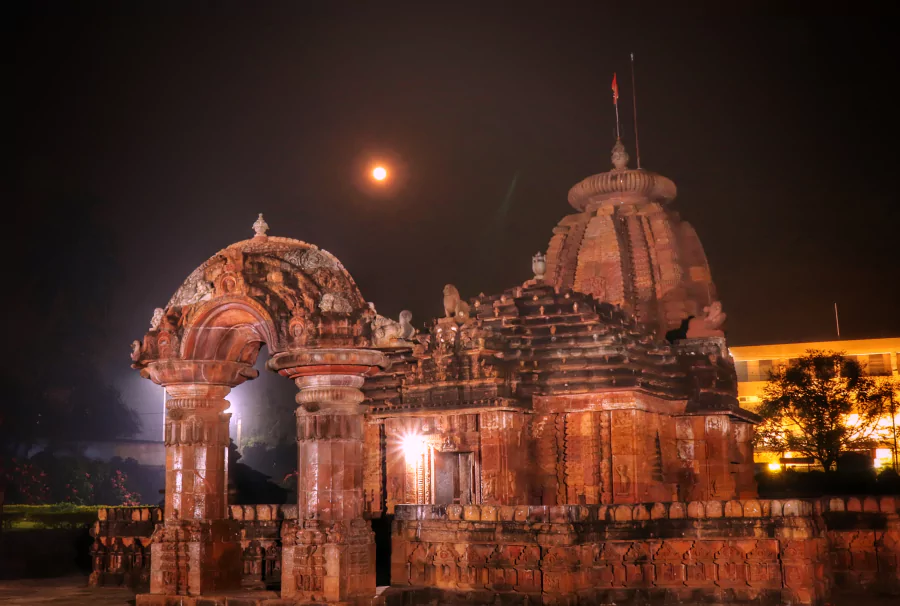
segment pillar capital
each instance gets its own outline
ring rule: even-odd
[[[224,397],[231,389],[247,380],[256,378],[259,374],[250,364],[228,361],[206,360],[186,360],[173,358],[154,361],[148,364],[142,371],[141,375],[166,388],[167,392],[176,397],[172,390],[179,390],[181,386],[195,386],[190,389],[200,390],[200,386],[227,388],[222,395],[212,395],[208,397]],[[185,397],[207,397],[201,395]]]
[[[376,373],[380,369],[386,369],[391,365],[383,352],[373,350],[341,348],[330,348],[326,349],[303,349],[286,351],[275,355],[267,363],[268,368],[294,380],[300,377],[323,375],[343,375],[368,376]]]

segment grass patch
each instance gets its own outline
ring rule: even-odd
[[[98,510],[108,508],[113,506],[89,506],[61,503],[46,505],[12,505],[4,506],[2,512],[2,525],[4,530],[19,530],[60,529],[86,527],[92,525],[97,519]]]

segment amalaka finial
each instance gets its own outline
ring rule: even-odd
[[[630,158],[620,138],[618,138],[612,150],[612,163],[616,170],[623,170],[627,168],[627,165]]]
[[[262,213],[259,213],[258,218],[253,225],[254,232],[256,237],[266,237],[269,226],[264,219]]]

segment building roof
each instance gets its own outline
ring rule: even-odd
[[[744,346],[730,346],[729,350],[736,361],[744,361],[798,358],[810,349],[819,350],[841,351],[849,355],[859,355],[900,352],[900,337],[885,338],[788,343]]]

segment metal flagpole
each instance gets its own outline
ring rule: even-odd
[[[837,336],[839,340],[840,338],[840,329],[839,324],[838,307],[836,302],[835,301],[834,306],[836,325]]]
[[[617,139],[620,139],[619,115],[617,101],[615,104],[616,121],[617,133]]]
[[[633,115],[634,123],[635,145],[637,168],[640,169],[641,165],[638,134],[637,110],[636,99],[636,88],[634,70],[634,53],[630,53],[631,63],[632,90],[633,104]]]
[[[618,100],[619,96],[616,73],[614,72],[611,89],[612,89],[615,108],[616,118],[616,130],[617,140],[621,139],[620,138],[620,124],[618,108]]]

